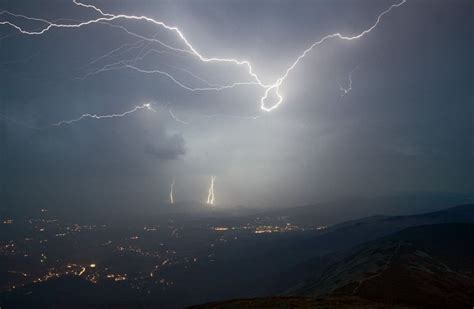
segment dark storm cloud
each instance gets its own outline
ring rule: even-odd
[[[164,144],[163,141],[160,145],[152,144],[147,144],[145,147],[145,153],[149,154],[154,157],[158,159],[168,160],[175,159],[185,154],[185,145],[183,136],[180,134],[174,134],[167,139]]]
[[[211,175],[217,175],[217,199],[228,204],[291,205],[313,202],[341,195],[369,195],[401,190],[424,190],[472,192],[474,151],[473,64],[474,10],[472,1],[410,1],[384,18],[377,29],[359,41],[343,42],[334,39],[314,50],[289,76],[280,90],[285,99],[280,108],[270,113],[259,112],[260,88],[247,86],[219,92],[190,92],[181,88],[162,75],[148,75],[125,69],[108,71],[82,79],[86,74],[124,58],[133,58],[133,52],[94,62],[99,57],[125,43],[134,44],[137,40],[108,25],[96,25],[73,30],[54,30],[43,36],[26,37],[0,25],[0,35],[13,35],[0,41],[1,74],[0,113],[16,121],[0,121],[3,192],[11,194],[28,190],[42,192],[40,183],[59,184],[56,191],[87,193],[96,190],[110,193],[93,193],[106,201],[120,191],[123,197],[137,191],[135,198],[154,201],[166,198],[170,181],[175,175],[181,190],[178,199],[199,200]],[[304,48],[329,33],[355,34],[373,23],[376,16],[395,1],[277,1],[251,1],[161,2],[145,1],[100,1],[106,11],[150,16],[179,27],[201,53],[210,56],[230,56],[251,61],[266,83],[274,81]],[[246,79],[245,68],[205,64],[185,55],[153,54],[134,64],[140,67],[170,71],[193,88],[206,85],[181,69],[189,70],[211,83],[226,83]],[[0,7],[24,14],[48,18],[92,18],[94,13],[65,2],[0,1]],[[85,113],[99,114],[120,113],[146,102],[152,102],[157,112],[140,111],[124,118],[85,121],[39,132],[26,127],[43,127],[64,119],[73,119]],[[175,36],[145,23],[125,23],[133,30],[180,46]],[[341,98],[340,85],[347,86],[349,72],[355,68],[351,92]],[[169,117],[169,107],[184,123]],[[135,50],[143,54],[152,47],[145,45]],[[92,188],[87,184],[104,178],[100,185]],[[238,117],[261,115],[257,120]]]

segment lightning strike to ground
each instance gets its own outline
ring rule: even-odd
[[[214,187],[214,183],[216,178],[215,176],[211,176],[211,180],[210,185],[208,191],[208,196],[206,204],[210,205],[214,205],[215,203]]]
[[[144,70],[130,65],[126,65],[129,69],[133,69],[143,73],[156,73],[164,75],[183,88],[192,91],[199,91],[222,90],[243,85],[256,85],[262,88],[263,94],[260,100],[260,108],[264,111],[269,112],[279,107],[283,101],[283,97],[279,91],[286,79],[303,58],[318,46],[331,39],[337,39],[349,41],[360,39],[377,27],[384,16],[389,13],[395,8],[402,6],[406,0],[400,2],[392,5],[378,15],[375,22],[371,26],[355,35],[349,36],[337,33],[327,35],[315,42],[303,51],[292,63],[279,78],[272,83],[264,83],[254,70],[250,62],[246,60],[241,60],[233,58],[228,58],[208,57],[201,54],[190,42],[179,28],[175,26],[170,26],[165,23],[143,15],[139,16],[134,15],[116,14],[106,13],[94,5],[84,4],[77,0],[73,0],[73,3],[78,6],[93,10],[102,16],[101,17],[71,24],[64,24],[52,22],[42,19],[34,18],[16,14],[17,17],[25,18],[30,20],[43,22],[46,25],[38,30],[29,31],[18,25],[8,20],[0,21],[0,25],[6,25],[12,27],[21,33],[27,35],[41,35],[55,28],[78,28],[94,24],[111,22],[119,20],[136,20],[148,22],[164,28],[175,33],[185,46],[186,50],[167,45],[162,42],[156,41],[165,47],[173,50],[186,52],[196,57],[203,62],[211,62],[228,63],[246,67],[249,76],[252,81],[236,82],[230,85],[220,87],[192,88],[180,82],[170,74],[166,72],[157,70]],[[276,97],[275,101],[269,102],[272,95]],[[129,34],[153,40],[134,33]],[[7,11],[2,12],[7,15],[15,15]],[[129,32],[126,28],[121,26],[125,31]],[[88,116],[95,118],[93,114]]]
[[[173,177],[173,179],[171,183],[170,192],[169,199],[170,197],[170,204],[174,204],[174,189],[175,181],[175,177]]]

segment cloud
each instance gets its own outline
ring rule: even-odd
[[[158,144],[145,144],[145,153],[148,154],[157,159],[164,160],[174,160],[183,155],[185,155],[186,151],[185,144],[185,140],[181,134],[174,134],[167,137]]]

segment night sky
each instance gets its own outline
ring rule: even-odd
[[[265,90],[255,85],[244,85],[220,91],[191,91],[181,88],[164,75],[142,73],[122,66],[128,61],[146,55],[132,63],[141,69],[165,71],[189,87],[207,87],[206,82],[221,85],[250,80],[245,67],[220,63],[203,63],[188,53],[178,52],[128,34],[120,26],[148,38],[155,37],[164,43],[182,49],[187,48],[174,32],[144,21],[116,20],[106,24],[95,24],[73,29],[56,28],[39,35],[22,34],[7,24],[0,25],[0,180],[2,207],[135,207],[167,203],[171,181],[175,177],[175,200],[205,202],[211,176],[216,175],[215,191],[217,207],[242,205],[256,207],[294,206],[315,203],[343,196],[374,196],[408,191],[474,193],[474,75],[474,1],[409,0],[384,16],[376,28],[360,39],[351,41],[331,39],[316,47],[291,71],[280,90],[284,100],[278,108],[268,113],[260,109],[260,98]],[[306,48],[328,34],[356,35],[374,24],[379,14],[398,1],[391,0],[233,1],[141,1],[83,0],[109,13],[147,16],[178,28],[203,56],[248,60],[264,83],[274,83]],[[92,9],[75,5],[72,1],[0,0],[0,10],[66,24],[99,18],[100,14]],[[85,118],[75,123],[51,126],[58,121],[76,119],[84,114],[120,114],[147,103],[155,110],[140,109],[123,117],[100,119]],[[0,22],[9,21],[29,31],[45,28],[45,24],[2,12]],[[114,68],[99,73],[100,68]]]

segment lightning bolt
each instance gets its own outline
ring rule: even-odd
[[[141,69],[130,64],[125,64],[124,67],[148,74],[157,73],[165,76],[186,90],[195,91],[209,91],[213,90],[218,91],[244,85],[256,85],[262,88],[263,94],[260,99],[260,108],[264,111],[269,112],[279,107],[283,101],[283,97],[280,92],[280,88],[293,70],[313,49],[331,39],[337,39],[349,41],[360,39],[369,33],[377,27],[384,16],[391,12],[394,8],[398,8],[404,4],[406,0],[400,2],[392,5],[378,15],[375,21],[371,26],[355,35],[349,36],[337,33],[327,35],[312,44],[301,53],[275,82],[268,84],[263,82],[255,72],[249,61],[232,58],[207,57],[200,53],[190,42],[179,28],[175,26],[170,26],[165,23],[146,16],[131,15],[106,13],[94,5],[84,4],[76,0],[72,2],[77,6],[93,10],[98,13],[101,17],[80,22],[67,24],[52,22],[42,19],[34,18],[3,11],[4,14],[11,15],[35,21],[43,22],[46,25],[38,30],[29,31],[18,25],[8,20],[0,21],[0,25],[7,25],[26,35],[41,35],[55,28],[78,28],[94,24],[103,23],[107,23],[119,20],[135,20],[148,22],[156,25],[175,33],[187,49],[177,48],[156,40],[144,37],[129,31],[121,25],[122,29],[132,35],[141,37],[146,40],[151,40],[165,47],[178,52],[185,52],[196,57],[201,61],[207,63],[215,62],[222,63],[227,63],[245,67],[249,76],[252,81],[238,82],[227,85],[216,87],[194,88],[185,85],[168,73],[160,70],[149,70]],[[272,95],[276,97],[276,101],[269,102]],[[86,117],[96,118],[95,115],[82,115]]]
[[[170,109],[168,110],[170,115],[175,121],[180,123],[183,124],[187,125],[190,123],[188,122],[187,122],[179,118],[173,113],[172,109]]]
[[[208,196],[206,204],[210,205],[214,205],[215,203],[214,187],[214,183],[216,178],[215,176],[211,176],[211,180],[210,185],[208,191]]]
[[[170,204],[174,204],[174,189],[175,181],[175,177],[173,177],[173,179],[171,183],[169,198],[170,198]]]
[[[340,91],[342,92],[341,97],[343,97],[349,93],[352,89],[352,75],[356,70],[358,67],[357,65],[354,69],[349,72],[348,78],[349,84],[348,82],[348,87],[346,88],[341,85],[340,86]]]
[[[62,125],[75,123],[87,118],[97,119],[97,120],[109,118],[124,117],[137,111],[142,109],[146,109],[155,112],[157,112],[152,108],[150,103],[147,103],[142,105],[136,106],[132,109],[123,113],[119,114],[110,114],[102,115],[88,114],[84,114],[79,117],[75,119],[69,120],[63,120],[59,122],[53,124],[50,126],[60,126]]]
[[[150,70],[142,69],[130,64],[126,64],[122,66],[141,73],[150,74],[159,74],[164,76],[168,78],[180,87],[192,92],[199,91],[220,91],[226,89],[230,89],[238,86],[247,85],[259,85],[255,82],[237,82],[227,85],[212,87],[192,87],[185,84],[180,81],[168,72],[160,70]]]
[[[173,68],[177,70],[182,71],[186,73],[195,79],[200,81],[207,85],[207,86],[212,87],[219,88],[223,88],[224,86],[224,85],[212,83],[201,77],[195,74],[188,70],[183,68],[179,68],[174,66],[169,65],[169,67]]]

